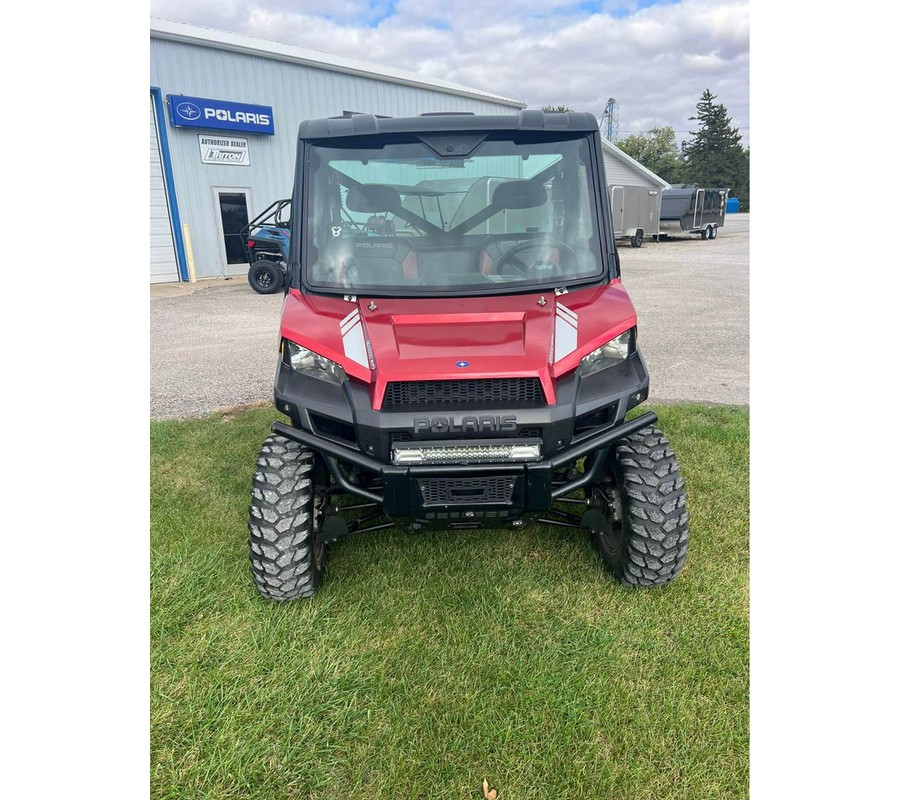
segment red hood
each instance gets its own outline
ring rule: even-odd
[[[578,290],[556,297],[553,292],[522,295],[457,298],[358,298],[354,303],[337,297],[302,294],[292,289],[284,300],[281,335],[339,363],[349,375],[372,384],[373,408],[380,409],[387,382],[396,381],[538,376],[550,405],[556,402],[553,379],[575,369],[583,356],[636,324],[635,310],[619,280],[607,286]]]

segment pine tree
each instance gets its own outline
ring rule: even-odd
[[[731,189],[730,195],[740,198],[745,209],[749,209],[749,152],[742,147],[739,129],[730,126],[732,122],[724,105],[712,102],[718,98],[706,88],[697,105],[697,116],[691,116],[690,120],[699,122],[699,130],[690,132],[694,139],[684,146],[685,165],[684,174],[687,182],[706,187],[726,187]]]

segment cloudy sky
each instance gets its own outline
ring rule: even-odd
[[[527,102],[530,108],[561,104],[600,116],[609,97],[619,100],[619,136],[668,124],[675,128],[678,142],[688,138],[695,125],[689,121],[702,91],[708,87],[725,104],[747,147],[750,141],[749,94],[749,0],[525,0],[492,3],[486,0],[210,0],[150,0],[150,15],[316,49],[400,68]]]

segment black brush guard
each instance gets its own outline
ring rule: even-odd
[[[617,441],[657,421],[655,412],[646,412],[637,417],[581,441],[574,445],[538,462],[449,465],[396,466],[383,463],[342,445],[319,437],[307,431],[277,422],[272,424],[272,431],[302,444],[321,455],[338,487],[381,507],[388,516],[421,519],[432,521],[448,520],[458,514],[487,516],[476,503],[467,509],[465,503],[453,504],[451,517],[431,509],[432,504],[417,502],[418,481],[445,478],[449,480],[506,475],[517,484],[508,504],[518,512],[538,513],[549,510],[554,502],[593,482],[602,460],[598,458],[588,459],[583,473],[561,484],[553,485],[552,476],[555,471],[605,449]],[[353,483],[340,467],[341,463],[355,466],[383,479],[383,494]]]

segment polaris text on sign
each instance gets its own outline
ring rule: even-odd
[[[274,135],[274,113],[272,107],[205,98],[200,98],[178,95],[168,95],[168,106],[171,125],[175,127],[190,127],[244,132],[268,135]]]

